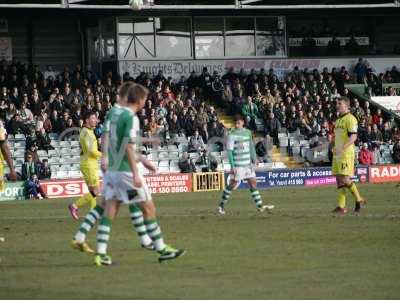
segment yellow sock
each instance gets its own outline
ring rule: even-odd
[[[88,202],[91,209],[93,209],[97,204],[96,197],[94,197],[90,192],[88,195]]]
[[[353,181],[347,188],[348,188],[357,202],[360,202],[362,199],[357,188],[357,187]]]
[[[343,208],[345,208],[346,204],[346,191],[345,187],[341,187],[337,189],[338,193],[337,201],[338,205],[338,207]]]
[[[89,197],[91,197],[91,194],[89,193],[87,194],[86,194],[79,198],[75,201],[75,205],[79,208],[80,207],[82,207],[88,203],[90,203]]]

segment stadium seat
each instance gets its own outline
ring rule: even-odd
[[[56,164],[52,165],[54,164],[50,165],[50,168],[52,172],[53,173],[57,172],[59,169],[59,165]]]
[[[61,148],[70,148],[71,146],[70,142],[68,141],[60,141],[59,144]]]
[[[79,171],[80,169],[80,165],[78,164],[71,164],[70,169],[72,171]]]
[[[71,169],[70,165],[65,164],[61,164],[59,170],[62,171],[70,171]]]
[[[169,157],[169,155],[167,151],[159,151],[158,154],[158,159],[161,160],[168,159]]]
[[[170,152],[169,153],[169,159],[175,159],[179,158],[179,152],[175,150],[176,151]]]
[[[60,142],[57,140],[51,140],[51,144],[54,148],[58,148],[60,146]]]
[[[283,137],[278,137],[279,142],[279,146],[282,147],[287,147],[289,144],[289,140],[287,136],[281,136]]]
[[[80,157],[78,156],[71,156],[70,159],[70,163],[79,164],[80,162]]]
[[[25,150],[23,149],[15,149],[13,155],[16,158],[24,158],[25,154]]]
[[[51,164],[59,164],[60,160],[59,157],[50,157],[48,161],[50,165]]]
[[[49,137],[51,140],[55,140],[58,139],[58,134],[56,133],[49,133]]]
[[[68,171],[57,171],[56,174],[56,178],[59,179],[65,179],[69,177]]]
[[[65,156],[69,156],[71,152],[71,149],[69,148],[60,148],[60,155]]]
[[[187,151],[188,149],[188,144],[186,143],[181,143],[178,145],[178,149],[180,153],[181,152],[182,153]]]
[[[19,141],[25,141],[25,139],[26,139],[24,134],[17,134],[14,136],[14,140]]]
[[[25,139],[24,141],[20,141],[14,142],[14,147],[15,149],[19,148],[23,148],[25,149],[26,144]]]
[[[167,147],[168,151],[177,151],[178,149],[179,148],[175,145],[168,145]]]
[[[169,160],[162,160],[158,162],[158,166],[159,168],[164,167],[169,167]]]
[[[80,148],[73,148],[75,149],[71,149],[70,153],[71,155],[78,156],[79,158],[80,154]]]
[[[159,166],[158,171],[161,173],[169,173],[170,171],[170,170],[169,166]]]
[[[23,165],[24,161],[24,159],[18,158],[16,158],[14,162],[15,166],[15,167],[19,167]]]
[[[51,149],[51,150],[48,151],[48,156],[51,157],[58,157],[59,155],[58,151],[56,150]]]
[[[71,141],[70,144],[71,148],[78,147],[80,147],[79,141]]]
[[[81,178],[82,176],[80,171],[78,170],[72,170],[68,172],[68,176],[71,178]]]
[[[263,119],[256,119],[255,121],[257,132],[263,132],[264,130],[264,123]]]

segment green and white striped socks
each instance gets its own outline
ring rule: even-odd
[[[102,255],[106,255],[107,252],[107,248],[109,240],[111,228],[111,221],[108,217],[103,216],[98,227],[97,236],[97,254]]]
[[[147,233],[146,227],[144,223],[144,220],[142,212],[135,204],[130,204],[129,207],[131,221],[139,237],[141,244],[145,246],[152,244],[152,240]]]
[[[259,192],[256,188],[250,188],[251,196],[253,200],[258,208],[262,207],[263,202],[262,201],[261,196]]]
[[[85,217],[85,218],[80,227],[78,232],[76,234],[74,239],[79,243],[81,243],[85,242],[87,233],[92,229],[96,222],[100,219],[103,214],[104,210],[101,206],[97,205],[92,209],[89,212]]]
[[[147,233],[153,242],[156,251],[161,252],[164,250],[166,246],[163,239],[162,235],[161,230],[156,219],[150,220],[152,219],[147,219],[149,220],[144,220],[144,224],[146,228]]]
[[[221,207],[225,207],[224,206],[228,201],[232,193],[232,188],[231,190],[230,186],[228,186],[224,189],[219,206]]]

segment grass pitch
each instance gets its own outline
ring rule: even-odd
[[[360,185],[360,191],[370,201],[361,215],[333,216],[328,212],[335,207],[335,187],[262,190],[264,201],[274,203],[277,207],[273,214],[262,214],[256,213],[248,191],[236,191],[227,207],[227,216],[217,217],[214,213],[220,193],[193,193],[162,195],[155,196],[163,232],[167,243],[189,250],[187,255],[175,261],[158,264],[156,253],[141,249],[128,217],[127,207],[123,207],[120,216],[113,224],[110,249],[115,265],[108,267],[94,267],[92,257],[70,249],[70,240],[80,224],[69,217],[67,209],[68,200],[0,202],[0,236],[4,236],[6,240],[0,243],[0,300],[27,299],[104,299],[173,300],[218,299],[222,300],[251,299],[400,299],[400,188],[387,184],[383,185]],[[95,236],[94,232],[88,237],[94,247]],[[352,199],[347,206],[354,206]]]

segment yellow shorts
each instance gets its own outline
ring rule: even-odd
[[[0,191],[3,191],[5,188],[4,171],[4,167],[3,162],[0,161]]]
[[[99,173],[99,169],[96,167],[81,166],[81,172],[86,183],[88,187],[96,187],[100,185]]]
[[[349,155],[349,156],[337,158],[336,156],[333,156],[332,165],[332,173],[333,175],[354,176],[354,155]]]

